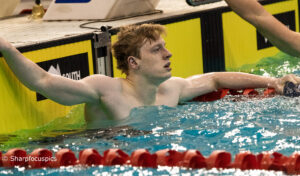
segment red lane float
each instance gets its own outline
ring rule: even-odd
[[[205,159],[201,153],[197,150],[188,150],[183,153],[183,157],[180,166],[196,169],[197,168],[205,168],[207,166],[205,160]]]
[[[117,149],[109,149],[105,151],[104,152],[104,165],[106,166],[119,165],[123,165],[129,162],[130,158],[129,155],[122,151],[123,150]]]
[[[247,151],[248,152],[242,152],[236,155],[235,158],[233,165],[232,163],[232,168],[238,168],[242,170],[256,169],[260,169],[259,166],[257,159],[257,157],[253,154]]]
[[[92,166],[93,165],[99,165],[103,164],[103,158],[98,152],[98,151],[92,148],[88,148],[90,149],[85,149],[79,152],[79,163],[82,165]]]
[[[261,167],[260,168],[265,170],[269,170],[282,171],[284,170],[284,166],[283,165],[287,160],[289,158],[277,152],[265,152],[260,154],[257,157]]]
[[[157,163],[156,158],[157,160],[157,155],[155,154],[151,154],[148,150],[144,149],[140,149],[133,151],[131,155],[130,164],[133,166],[144,167],[148,167],[157,168]]]
[[[0,166],[3,166],[2,159],[2,152],[0,152]]]
[[[47,149],[39,148],[37,149],[36,149],[31,153],[28,156],[28,167],[31,168],[39,168],[46,167],[50,164],[52,156],[53,155],[51,151]]]
[[[212,92],[208,93],[204,95],[199,96],[194,98],[192,101],[198,101],[202,102],[213,101],[221,99],[227,95],[229,90],[230,89],[219,89],[219,90]]]
[[[298,152],[294,152],[290,157],[289,156],[287,160],[284,164],[284,169],[285,169],[284,171],[288,174],[294,174],[292,175],[298,174],[299,176],[300,172],[300,153]]]
[[[17,148],[13,149],[11,149],[6,152],[2,157],[2,162],[4,167],[7,167],[22,166],[20,167],[28,165],[27,164],[27,154],[25,150]]]
[[[157,158],[157,164],[161,166],[172,166],[170,167],[176,166],[180,166],[180,161],[181,161],[183,157],[183,153],[173,150],[167,149],[163,149],[165,150],[160,150],[156,152]]]
[[[243,95],[250,96],[257,96],[260,94],[254,89],[246,89],[243,91]]]
[[[56,167],[65,166],[69,166],[76,165],[78,163],[75,155],[73,151],[69,149],[60,149],[57,153],[56,151],[55,157],[56,159],[50,163],[50,167]]]
[[[40,148],[33,151],[28,155],[25,150],[17,148],[8,150],[5,154],[0,153],[1,160],[0,164],[4,167],[11,168],[16,166],[29,168],[32,169],[37,168],[69,166],[77,165],[88,166],[93,166],[102,165],[106,166],[121,165],[129,165],[139,167],[147,167],[156,168],[159,166],[182,167],[194,169],[204,168],[207,169],[215,168],[219,169],[234,168],[243,170],[258,169],[282,171],[288,174],[300,174],[300,152],[295,152],[289,157],[283,155],[277,152],[265,152],[255,155],[248,151],[239,153],[235,156],[233,163],[231,163],[231,155],[229,152],[222,150],[213,151],[210,156],[206,158],[197,150],[189,150],[182,152],[169,149],[160,150],[152,154],[147,149],[139,149],[132,152],[131,156],[130,156],[120,149],[109,149],[103,152],[103,158],[96,149],[91,148],[80,151],[79,154],[78,161],[73,151],[69,149],[61,149],[55,153],[55,158],[51,151],[47,149]]]
[[[206,159],[207,169],[216,168],[229,168],[231,163],[231,155],[230,153],[223,150],[215,150],[217,151],[213,151],[211,155]]]
[[[251,97],[262,97],[264,98],[274,96],[276,93],[275,89],[271,88],[268,88],[263,91],[263,95],[260,95],[260,93],[254,89],[250,88],[248,89],[239,90],[233,89],[220,89],[216,91],[212,92],[196,97],[191,100],[194,101],[198,101],[202,102],[213,101],[218,100],[223,98],[227,95],[232,95],[236,96],[237,95],[241,95]]]
[[[265,97],[272,96],[276,95],[276,93],[275,89],[271,88],[269,88],[264,91],[264,95]]]

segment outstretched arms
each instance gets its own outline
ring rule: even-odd
[[[11,44],[0,37],[0,51],[4,57],[7,63],[18,79],[26,86],[32,90],[36,91],[53,100],[61,104],[68,105],[72,105],[82,103],[89,103],[98,102],[102,92],[105,87],[103,86],[99,86],[99,81],[105,85],[105,83],[111,81],[112,78],[104,76],[91,76],[81,80],[77,81],[51,74],[45,71],[33,62],[25,57],[14,47]],[[98,84],[96,85],[96,81]]]
[[[286,81],[290,81],[296,84],[300,84],[300,78],[294,75],[288,75],[284,77],[280,78],[276,78],[260,76],[251,74],[236,72],[217,72],[215,73],[210,73],[201,75],[197,75],[190,77],[186,79],[178,80],[182,85],[182,89],[180,99],[180,101],[184,101],[189,100],[197,96],[205,94],[223,88],[235,89],[256,88],[274,88],[278,93],[282,94],[284,85]]]
[[[277,47],[284,52],[294,56],[300,56],[300,34],[296,32],[290,30],[283,24],[274,17],[269,13],[255,0],[225,0],[232,9],[235,12],[244,19],[256,27],[258,31],[271,41],[271,43]]]

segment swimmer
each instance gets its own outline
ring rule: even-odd
[[[275,46],[282,51],[288,54],[293,56],[300,57],[300,34],[291,30],[279,21],[273,16],[263,8],[263,6],[258,3],[257,0],[225,0],[235,13],[236,13],[251,24],[263,35]]]
[[[162,25],[154,24],[144,24],[142,25],[133,25],[122,27],[118,35],[118,40],[113,46],[113,52],[117,60],[117,67],[126,74],[126,78],[113,78],[103,75],[98,74],[89,76],[81,80],[73,80],[60,76],[48,73],[31,61],[23,56],[19,51],[8,42],[0,37],[0,50],[10,68],[22,83],[32,90],[40,93],[46,97],[58,103],[65,105],[72,105],[85,103],[86,120],[87,126],[95,128],[108,119],[125,119],[133,108],[143,106],[149,106],[164,105],[172,107],[177,106],[179,102],[190,100],[195,97],[201,95],[214,91],[221,88],[237,89],[252,88],[273,88],[282,95],[284,86],[287,81],[300,84],[300,78],[294,75],[287,75],[281,78],[267,77],[244,73],[236,72],[220,72],[210,73],[192,76],[188,78],[172,77],[171,72],[171,54],[166,47],[166,43],[162,37],[166,33],[165,29]]]

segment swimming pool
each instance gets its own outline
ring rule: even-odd
[[[209,156],[213,150],[225,150],[234,155],[242,151],[248,150],[255,154],[265,151],[276,151],[288,156],[295,151],[300,151],[300,132],[299,128],[300,104],[300,98],[291,98],[280,96],[276,96],[272,98],[258,99],[250,99],[243,97],[238,101],[232,101],[233,96],[228,96],[218,101],[201,103],[195,102],[187,102],[174,108],[164,106],[152,107],[143,107],[132,110],[129,118],[121,122],[118,127],[86,131],[72,130],[74,128],[79,128],[83,125],[80,123],[73,125],[65,125],[62,130],[57,130],[57,126],[63,123],[60,119],[54,122],[49,126],[34,130],[24,130],[9,136],[2,136],[1,141],[1,146],[2,150],[10,148],[23,146],[29,154],[34,148],[47,148],[55,152],[62,148],[68,148],[74,151],[77,156],[80,150],[88,148],[94,148],[98,150],[100,154],[110,148],[119,148],[129,154],[135,150],[141,148],[147,149],[152,153],[162,149],[172,149],[180,151],[185,151],[189,149],[197,149],[205,156]],[[156,169],[125,166],[105,167],[101,166],[85,168],[79,166],[56,169],[40,169],[26,170],[23,168],[8,169],[0,168],[0,174],[7,175],[41,175],[45,174],[54,175],[70,175],[74,174],[89,175],[117,175],[121,174],[128,175],[191,175],[195,174],[232,175],[251,175],[256,174],[275,175],[273,174],[282,175],[282,172],[256,170],[248,171],[232,170],[234,169],[221,170],[211,169],[213,170],[198,169],[192,170],[181,168],[160,167]],[[300,76],[299,64],[291,64],[291,61],[281,58],[281,66],[276,66],[277,70],[272,69],[273,66],[263,66],[263,64],[258,64],[256,68],[252,66],[254,72],[264,72],[262,74],[279,75],[289,73],[294,73]],[[74,118],[83,112],[80,105],[77,109],[74,109],[69,118]]]

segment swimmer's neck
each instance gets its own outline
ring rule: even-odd
[[[162,82],[166,81],[168,79],[160,80],[154,80],[148,79],[144,77],[137,75],[128,75],[124,80],[124,81],[127,86],[127,93],[128,93],[133,96],[142,104],[146,106],[147,105],[155,105],[156,97],[158,89],[158,88]]]

